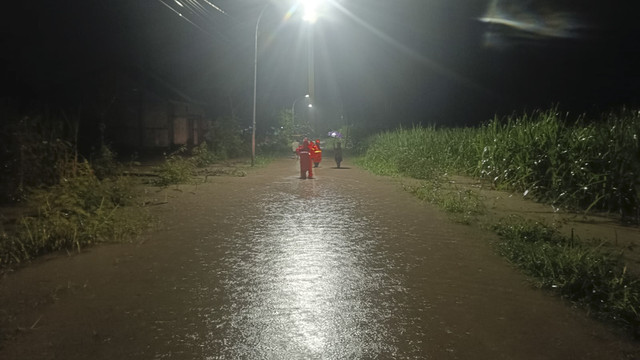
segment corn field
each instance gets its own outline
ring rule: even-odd
[[[640,201],[640,112],[627,110],[609,113],[597,119],[587,119],[584,115],[573,121],[554,108],[502,119],[495,118],[478,127],[470,128],[439,129],[433,126],[398,130],[380,134],[372,138],[362,162],[366,167],[379,174],[408,176],[421,179],[432,179],[452,173],[476,177],[489,182],[497,188],[517,191],[535,200],[572,210],[619,213],[624,221],[638,221]]]

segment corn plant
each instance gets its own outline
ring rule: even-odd
[[[606,114],[603,118],[587,120],[584,114],[571,121],[568,114],[560,114],[556,107],[548,110],[501,119],[495,118],[476,128],[437,129],[433,126],[398,130],[377,135],[369,140],[367,150],[359,163],[377,174],[409,176],[420,179],[431,179],[445,176],[451,173],[474,176],[489,182],[498,188],[520,192],[540,201],[575,210],[590,211],[620,212],[623,219],[639,221],[640,194],[640,113],[624,110],[619,113]]]

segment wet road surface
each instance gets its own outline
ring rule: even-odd
[[[181,186],[181,191],[167,190],[168,194],[150,192],[148,196],[168,197],[168,203],[152,209],[162,224],[140,244],[97,247],[81,255],[43,261],[9,275],[0,282],[3,336],[0,346],[0,359],[635,359],[640,353],[639,346],[557,299],[531,288],[524,277],[491,250],[492,234],[447,221],[447,216],[411,197],[391,179],[371,176],[345,162],[341,170],[326,161],[315,172],[316,180],[299,180],[296,161],[284,158],[243,178],[217,177],[200,186]]]

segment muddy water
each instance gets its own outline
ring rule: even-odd
[[[287,158],[242,178],[213,178],[206,184],[157,193],[151,190],[148,196],[169,201],[153,208],[162,223],[142,244],[100,247],[79,256],[50,259],[4,277],[0,283],[1,302],[5,316],[0,354],[1,359],[482,359],[633,359],[640,355],[640,347],[556,299],[530,287],[525,278],[494,254],[490,246],[491,234],[447,221],[446,216],[412,198],[391,179],[373,177],[345,162],[346,169],[336,169],[324,162],[316,172],[316,180],[298,180],[296,162]]]

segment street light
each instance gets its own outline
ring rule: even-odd
[[[315,23],[316,20],[317,22],[318,14],[318,9],[320,1],[318,0],[301,0],[302,3],[304,7],[303,21],[304,20],[310,23]]]
[[[253,91],[253,103],[252,126],[252,145],[251,166],[254,166],[255,162],[255,152],[256,144],[255,140],[256,132],[256,113],[257,91],[257,79],[258,57],[258,36],[260,23],[264,13],[270,3],[267,2],[261,11],[257,19],[255,29],[254,54],[254,68]],[[304,8],[304,14],[303,19],[308,22],[312,23],[316,21],[317,17],[317,8],[318,0],[302,0]]]

